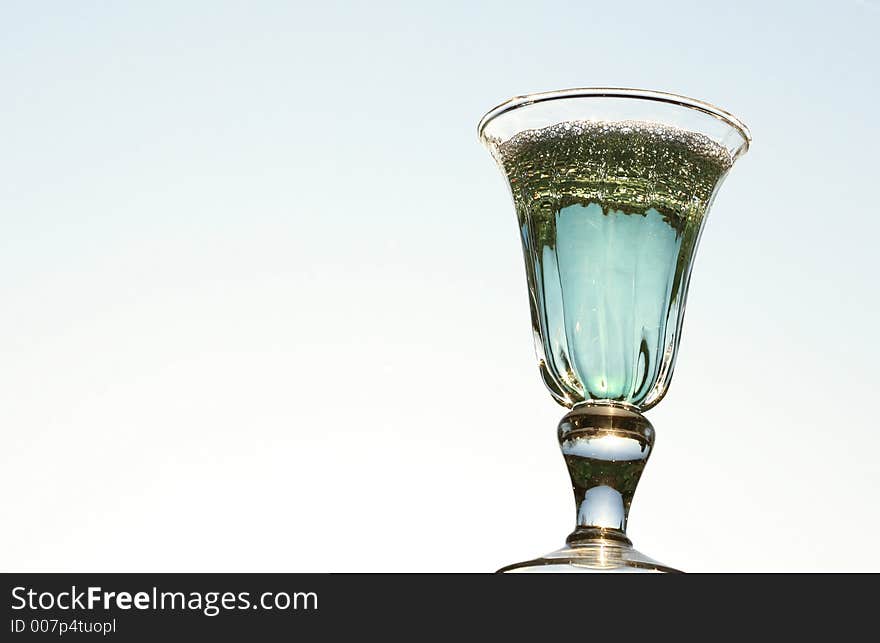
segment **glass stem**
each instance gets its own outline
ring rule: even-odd
[[[577,510],[577,527],[567,539],[568,544],[574,546],[587,541],[614,540],[631,544],[626,535],[627,519],[633,496],[654,443],[654,431],[650,422],[635,408],[603,401],[580,404],[564,416],[559,424],[558,437],[570,476]]]

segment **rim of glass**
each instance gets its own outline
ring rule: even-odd
[[[696,110],[719,119],[738,131],[745,139],[745,147],[741,152],[747,151],[752,139],[748,127],[739,119],[728,111],[707,102],[677,94],[650,90],[627,88],[573,88],[516,96],[501,103],[485,114],[478,123],[477,131],[479,138],[483,139],[484,130],[491,121],[501,115],[522,107],[548,101],[571,98],[603,97],[608,98],[626,98],[662,102]]]

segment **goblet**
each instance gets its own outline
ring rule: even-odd
[[[498,571],[676,571],[637,552],[625,533],[632,498],[654,443],[654,429],[643,413],[661,401],[668,389],[679,343],[692,264],[706,216],[719,187],[736,160],[748,150],[751,135],[744,124],[728,112],[701,101],[667,93],[628,89],[590,88],[550,92],[512,98],[485,114],[477,132],[507,178],[516,210],[526,268],[532,326],[540,374],[554,399],[569,410],[558,425],[558,437],[575,495],[577,523],[564,548],[539,558],[505,567]]]

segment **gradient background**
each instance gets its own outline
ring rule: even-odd
[[[880,437],[873,410],[878,381],[878,206],[879,2],[764,2],[492,2],[404,3],[192,2],[4,2],[0,8],[0,492],[0,568],[6,571],[486,571],[557,548],[573,525],[574,509],[554,430],[561,413],[540,382],[531,342],[524,275],[512,204],[501,176],[475,137],[477,119],[511,95],[574,86],[634,86],[684,93],[728,108],[751,127],[755,144],[729,176],[712,211],[696,262],[678,365],[669,396],[649,415],[659,436],[631,515],[630,534],[642,552],[684,570],[880,570],[873,548],[880,537]]]

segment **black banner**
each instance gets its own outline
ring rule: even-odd
[[[845,576],[665,575],[585,575],[261,574],[4,574],[5,616],[0,640],[154,641],[161,640],[263,640],[267,637],[315,636],[397,634],[413,639],[484,632],[564,631],[585,634],[675,631],[703,622],[714,632],[789,620],[786,631],[839,618],[841,627],[854,625],[859,615],[870,616],[871,593],[856,590],[863,584]]]

